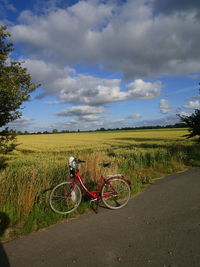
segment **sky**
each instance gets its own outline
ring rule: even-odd
[[[12,128],[22,131],[26,130],[32,132],[57,130],[93,130],[101,128],[115,128],[173,124],[180,121],[177,114],[188,115],[200,108],[200,95],[199,91],[200,73],[200,0],[194,0],[106,0],[79,0],[33,0],[0,0],[0,24],[5,25],[10,33],[15,49],[10,56],[13,60],[21,61],[31,75],[34,82],[42,85],[32,93],[30,101],[23,104],[22,117],[8,125]]]

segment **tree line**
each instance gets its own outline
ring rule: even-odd
[[[82,131],[78,129],[77,131],[73,130],[60,130],[54,129],[51,131],[38,131],[34,132],[22,131],[17,131],[17,134],[20,135],[26,135],[30,134],[34,135],[41,134],[55,134],[68,133],[87,132],[94,132],[113,131],[118,131],[137,130],[153,129],[157,129],[176,128],[187,128],[187,124],[185,123],[180,122],[172,125],[167,125],[163,126],[159,125],[153,126],[149,126],[131,127],[113,128],[101,128],[94,130],[92,130]]]

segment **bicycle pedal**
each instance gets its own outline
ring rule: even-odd
[[[90,204],[91,202],[95,202],[99,199],[96,198],[91,200],[90,199]]]

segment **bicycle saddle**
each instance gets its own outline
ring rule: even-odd
[[[98,165],[100,165],[100,166],[105,168],[106,167],[110,167],[111,163],[103,163]]]

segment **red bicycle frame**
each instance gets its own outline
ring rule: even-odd
[[[130,181],[121,176],[114,176],[107,179],[102,175],[98,182],[97,189],[98,190],[90,191],[88,190],[86,186],[85,186],[81,177],[78,171],[76,171],[75,176],[72,178],[67,181],[69,181],[73,183],[73,184],[77,184],[78,186],[83,188],[90,196],[94,198],[94,200],[97,200],[102,198],[101,194],[101,190],[104,184],[108,184],[112,189],[113,190],[112,193],[108,194],[105,194],[107,195],[102,197],[109,197],[114,195],[118,195],[118,194],[115,189],[109,181],[114,178],[119,178],[125,180],[129,185],[131,184]]]

